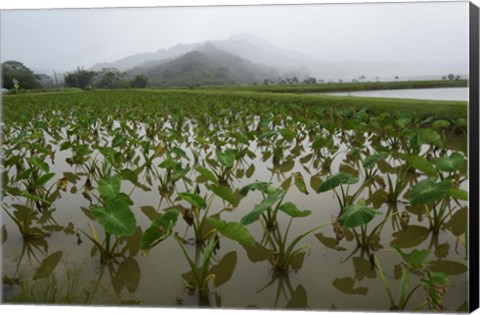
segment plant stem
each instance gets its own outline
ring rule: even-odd
[[[377,266],[379,273],[385,288],[386,288],[387,294],[392,308],[395,308],[396,306],[389,286],[387,282],[384,274],[380,264],[377,257],[375,255],[374,257],[376,266]]]

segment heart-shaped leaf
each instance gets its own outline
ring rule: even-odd
[[[263,212],[268,209],[274,204],[280,200],[282,199],[286,192],[281,189],[277,189],[266,197],[263,201],[259,204],[248,214],[241,219],[241,224],[246,225],[250,224],[258,220]]]
[[[430,178],[416,184],[412,189],[409,194],[409,199],[412,205],[413,206],[421,204],[430,204],[435,202],[444,198],[451,188],[451,184],[450,180],[444,180],[440,182],[436,182],[436,179]]]
[[[441,157],[434,159],[434,162],[438,169],[445,172],[454,172],[459,170],[462,166],[464,162],[465,158],[463,154],[462,153],[454,152],[448,157]]]
[[[317,189],[316,192],[318,193],[327,191],[331,190],[340,185],[345,184],[353,184],[358,183],[359,179],[347,173],[341,172],[340,172],[328,177]]]
[[[224,185],[211,185],[213,186],[209,186],[209,187],[216,195],[233,205],[236,205],[237,201],[237,199],[235,195],[232,190],[228,186]]]
[[[183,192],[178,194],[180,198],[186,201],[196,208],[200,208],[203,209],[207,207],[206,201],[202,197],[197,194],[188,192]]]
[[[305,217],[311,214],[311,211],[309,210],[299,210],[295,204],[291,202],[287,202],[289,203],[282,204],[279,208],[281,211],[292,217]]]
[[[343,227],[350,228],[354,228],[359,226],[368,224],[379,212],[376,210],[360,203],[356,203],[358,204],[353,204],[345,207],[342,211],[340,218]]]
[[[138,174],[134,171],[130,169],[126,168],[120,172],[121,177],[126,180],[130,181],[131,183],[136,184],[138,181]]]
[[[228,149],[224,151],[226,152],[221,152],[220,150],[216,150],[217,160],[225,167],[231,167],[234,165],[236,158],[236,151],[231,149]]]
[[[94,205],[91,209],[91,211],[96,220],[102,225],[105,231],[113,235],[122,235],[129,236],[134,234],[136,226],[136,220],[134,215],[130,209],[128,204],[123,200],[118,198],[116,199],[110,199],[106,201],[105,208],[102,208]]]
[[[98,188],[99,192],[102,197],[113,198],[114,198],[119,194],[120,190],[120,180],[118,176],[113,176],[107,179],[100,179],[98,183]]]
[[[294,178],[294,181],[295,185],[299,191],[303,193],[308,195],[308,193],[304,180],[303,175],[299,172],[297,172],[293,174]]]
[[[256,243],[253,237],[245,227],[241,224],[234,222],[227,222],[217,219],[213,217],[208,217],[207,220],[210,225],[214,228],[218,230],[222,235],[239,243],[246,246],[255,247]]]
[[[212,182],[216,184],[218,183],[218,181],[215,175],[209,170],[201,166],[197,166],[196,168],[197,172],[201,174],[205,179]]]
[[[242,196],[246,196],[248,193],[249,192],[253,190],[258,190],[265,193],[267,192],[267,188],[271,185],[265,182],[257,181],[253,183],[248,185],[247,185],[240,189],[240,193]]]
[[[171,235],[173,228],[178,220],[179,213],[176,209],[167,211],[163,214],[158,217],[153,221],[151,225],[144,233],[142,238],[140,242],[140,246],[142,250],[147,250],[151,248],[155,242],[156,244],[162,241]]]
[[[373,154],[366,157],[362,162],[363,167],[366,169],[370,169],[375,166],[378,162],[386,157],[386,154],[384,153],[376,153],[378,154]]]
[[[436,177],[437,173],[432,163],[425,158],[421,156],[415,155],[402,155],[403,159],[412,167],[424,173],[430,177]]]
[[[38,186],[42,186],[48,182],[51,179],[55,176],[55,173],[48,173],[41,176],[35,181],[35,185]]]
[[[459,200],[468,201],[468,192],[462,189],[458,188],[453,188],[448,191],[448,195],[454,198]]]

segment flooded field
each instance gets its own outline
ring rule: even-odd
[[[3,302],[8,303],[127,305],[279,309],[350,310],[407,310],[467,312],[468,270],[466,239],[468,194],[466,117],[449,118],[432,115],[419,117],[406,113],[347,108],[335,109],[187,93],[85,92],[68,94],[6,97],[2,152],[2,258]]]

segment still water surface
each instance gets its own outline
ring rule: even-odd
[[[63,291],[75,276],[79,278],[72,288],[81,296],[84,291],[95,292],[90,304],[138,304],[150,306],[205,306],[229,308],[279,308],[359,310],[388,310],[389,302],[378,272],[372,269],[367,255],[355,251],[355,242],[344,240],[338,243],[331,226],[318,230],[300,243],[308,244],[303,261],[299,261],[288,274],[280,276],[275,274],[261,249],[247,251],[235,242],[222,238],[216,258],[221,270],[215,281],[222,284],[211,293],[207,302],[199,300],[197,295],[188,293],[183,275],[189,272],[189,266],[177,243],[171,237],[144,256],[138,247],[138,239],[151,222],[141,209],[146,206],[156,208],[159,203],[159,196],[155,189],[158,183],[154,182],[149,193],[122,181],[122,192],[133,192],[130,196],[134,203],[132,207],[141,230],[129,241],[122,243],[124,257],[110,269],[101,267],[98,255],[92,249],[92,244],[83,235],[81,244],[69,230],[59,231],[52,230],[52,235],[44,240],[24,241],[11,220],[2,212],[2,220],[9,235],[3,246],[3,277],[27,279],[46,272],[52,267]],[[399,295],[399,272],[402,258],[389,246],[394,241],[406,251],[414,249],[431,249],[430,260],[435,262],[439,271],[448,273],[451,285],[445,297],[446,312],[464,308],[468,288],[465,252],[455,235],[443,230],[435,237],[426,227],[426,219],[412,214],[409,229],[400,232],[391,221],[387,222],[381,232],[381,247],[376,254],[391,284],[394,297]],[[339,212],[338,203],[333,192],[316,194],[311,183],[318,171],[310,161],[301,161],[301,156],[293,156],[283,164],[291,167],[274,167],[270,160],[261,160],[263,148],[254,144],[249,148],[257,156],[240,163],[232,187],[238,189],[257,180],[271,182],[278,187],[296,172],[303,173],[309,194],[303,194],[292,184],[284,200],[296,203],[299,209],[311,209],[312,216],[295,219],[290,232],[293,237],[318,224],[329,222]],[[86,216],[82,209],[91,206],[80,193],[86,178],[84,173],[68,165],[64,160],[72,153],[63,151],[57,155],[55,164],[48,163],[59,179],[67,169],[79,177],[77,184],[69,183],[68,192],[61,192],[61,198],[56,201],[55,219],[60,226],[68,226],[71,221],[75,224],[75,229],[89,230],[90,223],[101,233],[101,227]],[[237,222],[262,200],[260,193],[252,193],[241,201],[236,210],[222,212],[222,220]],[[332,173],[340,170],[349,150],[348,146],[335,139],[340,146],[332,165]],[[258,222],[247,227],[258,242],[264,233]],[[192,235],[186,224],[182,221],[176,228],[177,233],[187,238]],[[212,207],[212,214],[224,209],[227,205],[216,197]],[[416,305],[426,298],[419,289],[409,305]],[[14,298],[16,293],[10,286],[5,286],[4,298]],[[288,222],[286,215],[279,215],[279,226],[284,229]],[[382,202],[378,210],[384,215],[392,206]],[[382,214],[369,225],[374,227],[384,219]],[[397,203],[399,213],[405,209],[405,203]],[[361,196],[367,199],[376,198],[370,192]],[[24,284],[39,287],[41,280]],[[189,251],[194,255],[196,248],[190,244]],[[245,175],[250,167],[254,168],[252,175]],[[3,200],[9,206],[17,200]],[[412,284],[418,281],[417,276],[412,276]],[[207,192],[202,184],[201,195]],[[60,256],[57,264],[50,263]],[[160,210],[169,205],[161,204]]]
[[[432,88],[430,89],[402,89],[384,90],[362,91],[345,92],[327,93],[320,93],[323,94],[337,96],[371,97],[392,98],[414,99],[433,100],[463,101],[468,101],[469,95],[468,88]],[[319,92],[314,94],[320,94]]]

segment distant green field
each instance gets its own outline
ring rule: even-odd
[[[27,111],[31,111],[32,104],[40,104],[50,103],[62,105],[84,103],[89,105],[93,102],[100,105],[105,102],[122,103],[126,100],[131,104],[137,104],[145,99],[152,99],[160,103],[162,99],[174,100],[180,104],[191,104],[197,100],[202,103],[211,98],[215,100],[221,99],[228,108],[229,101],[254,103],[258,106],[285,105],[308,106],[316,106],[328,108],[344,108],[351,107],[359,109],[368,109],[374,113],[389,112],[404,112],[416,117],[423,117],[431,115],[438,118],[454,119],[467,117],[467,102],[457,101],[422,100],[406,99],[380,98],[321,95],[311,95],[292,93],[265,92],[249,90],[245,87],[237,87],[237,89],[174,89],[121,90],[106,90],[44,93],[32,93],[17,95],[4,95],[4,104],[15,103],[13,116],[18,114],[20,108],[28,107]],[[12,107],[8,106],[5,113],[8,117]]]
[[[445,118],[454,119],[467,117],[467,102],[457,101],[422,100],[408,99],[384,98],[321,95],[302,95],[290,93],[256,92],[247,91],[217,90],[210,89],[206,90],[191,90],[163,91],[160,93],[172,93],[199,94],[221,96],[232,98],[239,98],[266,104],[275,103],[282,104],[318,106],[328,108],[344,108],[348,107],[369,109],[377,113],[386,112],[403,112],[417,117],[421,117],[429,115],[439,118]],[[158,90],[149,90],[149,92],[161,92]]]
[[[287,93],[304,93],[327,92],[357,91],[364,90],[406,89],[425,88],[468,87],[468,80],[432,80],[430,81],[403,81],[381,82],[370,82],[348,83],[332,83],[310,84],[282,85],[267,85],[239,86],[205,87],[205,89],[234,90],[264,92]]]

